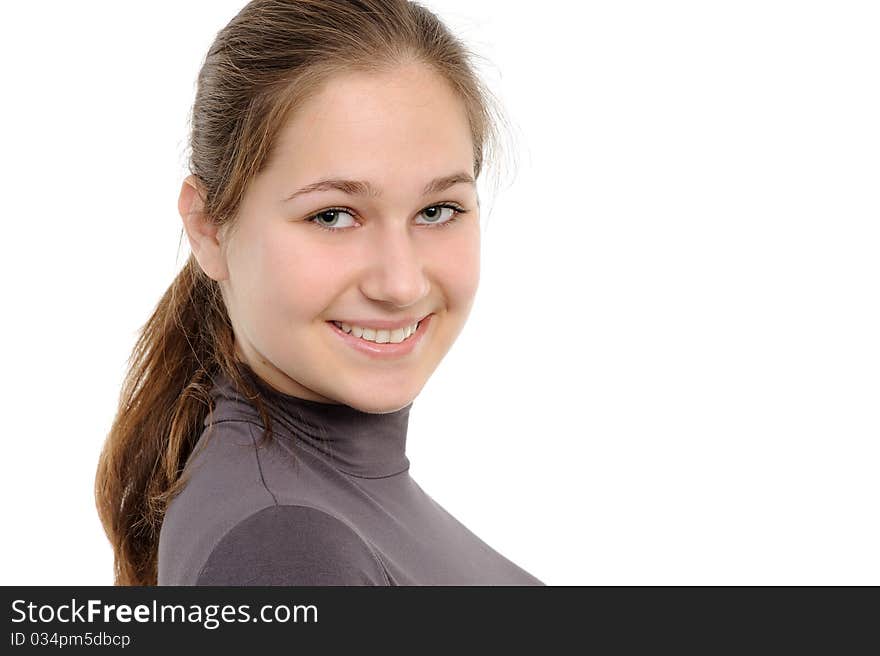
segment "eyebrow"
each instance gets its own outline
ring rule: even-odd
[[[335,178],[316,181],[296,191],[281,201],[286,202],[299,196],[317,191],[338,190],[350,195],[361,195],[376,198],[381,196],[381,192],[366,181]],[[423,196],[443,191],[457,184],[462,183],[470,184],[475,186],[474,178],[469,174],[464,172],[458,172],[453,174],[436,178],[428,183],[423,190]]]

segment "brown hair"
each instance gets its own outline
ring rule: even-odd
[[[337,72],[380,72],[408,63],[425,64],[441,74],[461,97],[468,115],[474,148],[475,177],[483,168],[485,154],[499,152],[498,127],[504,124],[503,110],[475,72],[470,58],[475,57],[426,7],[404,0],[252,0],[216,35],[199,72],[191,119],[189,169],[199,182],[205,214],[224,230],[233,227],[238,207],[251,179],[267,166],[277,135],[295,108]],[[260,394],[260,385],[237,365],[232,327],[217,282],[205,275],[191,254],[143,327],[129,358],[118,408],[101,454],[95,481],[96,508],[114,551],[115,585],[157,585],[158,535],[168,502],[185,486],[184,467],[199,438],[211,406],[210,392],[215,375],[223,372],[245,396],[253,401],[263,420],[265,440],[271,436],[271,424]]]

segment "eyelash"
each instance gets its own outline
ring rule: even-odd
[[[446,208],[454,210],[455,213],[446,222],[435,224],[425,224],[431,229],[436,229],[443,228],[457,221],[461,215],[468,213],[469,211],[454,203],[441,203],[425,207],[420,212],[420,214],[428,209],[437,208]],[[312,224],[318,229],[330,232],[343,232],[351,229],[351,227],[343,228],[330,228],[319,224],[316,220],[319,216],[327,212],[338,211],[344,212],[356,217],[356,213],[348,208],[342,207],[329,207],[306,218],[305,221]]]

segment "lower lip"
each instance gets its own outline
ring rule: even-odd
[[[433,315],[432,313],[420,321],[417,330],[407,339],[399,343],[386,343],[382,344],[368,341],[354,336],[344,331],[331,321],[326,322],[339,337],[347,344],[356,350],[372,358],[383,359],[397,358],[408,355],[418,346],[427,330]]]

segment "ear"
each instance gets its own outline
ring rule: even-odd
[[[209,216],[204,211],[204,194],[203,187],[197,177],[193,175],[189,175],[182,184],[178,202],[178,207],[193,254],[204,272],[215,281],[220,281],[228,278],[228,271],[218,234],[219,227],[211,221]]]

